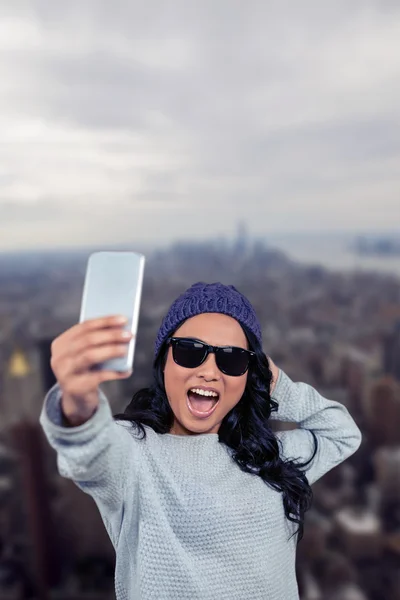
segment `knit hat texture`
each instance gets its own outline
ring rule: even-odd
[[[232,285],[226,285],[219,283],[208,284],[203,282],[199,282],[194,284],[175,300],[163,320],[157,335],[154,348],[154,356],[156,357],[164,341],[187,319],[202,313],[221,313],[235,318],[238,322],[247,326],[255,335],[261,344],[262,340],[261,327],[254,310],[248,299],[244,296]]]

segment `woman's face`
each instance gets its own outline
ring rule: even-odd
[[[167,396],[174,415],[174,423],[170,433],[181,435],[187,435],[205,433],[217,433],[222,421],[226,415],[240,400],[244,392],[247,379],[247,372],[239,377],[225,375],[217,367],[214,353],[210,353],[202,364],[195,368],[184,368],[174,362],[170,345],[168,351],[164,374],[164,381]],[[204,313],[193,317],[184,322],[174,333],[174,337],[187,337],[194,338],[214,346],[235,346],[248,349],[248,342],[243,330],[238,322],[232,317],[217,313]],[[215,409],[211,415],[207,417],[194,415],[188,407],[188,391],[194,388],[212,388],[220,395]]]

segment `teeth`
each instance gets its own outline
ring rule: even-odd
[[[218,397],[218,394],[214,392],[210,391],[206,391],[201,389],[196,388],[192,388],[190,391],[194,392],[200,395],[212,397]]]

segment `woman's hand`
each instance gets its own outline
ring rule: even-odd
[[[267,356],[269,364],[269,367],[272,373],[272,379],[270,387],[270,394],[272,394],[273,390],[274,390],[279,373],[279,369],[268,355]]]
[[[51,347],[51,367],[62,391],[61,405],[63,414],[69,425],[80,425],[89,419],[96,411],[99,401],[99,384],[104,381],[130,377],[131,371],[122,373],[114,371],[93,370],[93,366],[107,360],[125,355],[128,349],[127,345],[132,338],[132,334],[123,328],[127,321],[122,321],[117,317],[102,317],[77,324],[63,333],[54,340]]]

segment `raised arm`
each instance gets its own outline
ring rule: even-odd
[[[306,462],[311,458],[315,447],[312,431],[315,435],[318,443],[317,454],[305,469],[308,482],[312,484],[330,470],[341,463],[357,451],[361,443],[361,432],[345,406],[335,401],[327,399],[317,392],[311,385],[301,382],[293,382],[285,372],[276,368],[272,370],[275,380],[271,395],[272,399],[278,403],[278,410],[271,414],[270,419],[296,423],[299,429],[277,432],[277,437],[280,443],[283,457],[301,462]]]
[[[83,491],[92,496],[105,522],[107,530],[114,545],[118,540],[124,508],[125,491],[129,486],[129,494],[136,493],[141,461],[140,454],[141,442],[130,434],[126,426],[114,421],[108,401],[104,393],[100,392],[99,406],[90,419],[81,425],[72,427],[62,425],[63,421],[61,406],[61,390],[57,384],[47,394],[40,417],[40,422],[49,443],[57,454],[57,465],[60,475],[73,481]]]
[[[123,327],[127,322],[126,318],[112,316],[95,319],[77,324],[56,338],[52,344],[51,366],[58,383],[47,394],[40,417],[40,423],[50,444],[57,451],[57,465],[61,475],[72,480],[85,492],[93,497],[101,513],[113,544],[118,539],[124,506],[124,493],[129,483],[129,494],[135,493],[140,463],[140,440],[135,437],[122,425],[114,421],[108,401],[99,386],[104,381],[127,377],[131,373],[120,373],[96,368],[99,364],[126,353],[128,343],[132,336],[130,332],[126,332]]]

